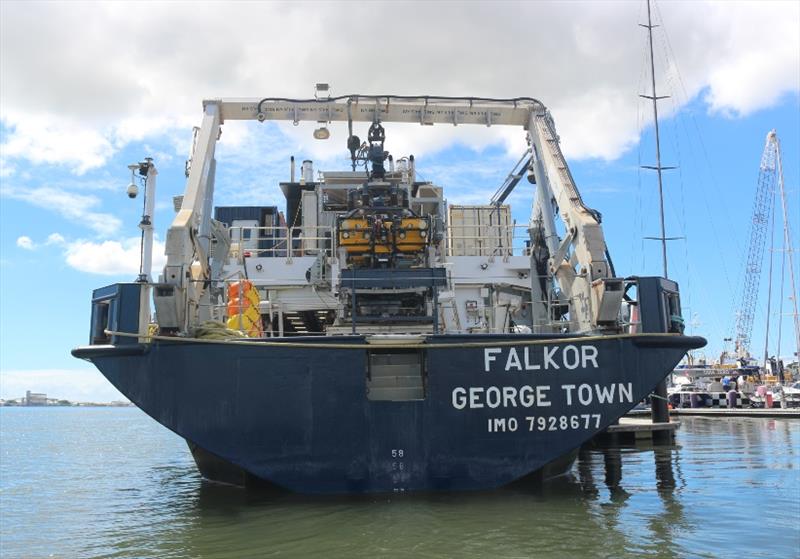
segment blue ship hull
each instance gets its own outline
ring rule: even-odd
[[[422,351],[424,389],[421,399],[400,401],[374,400],[368,396],[369,348],[363,337],[297,338],[249,344],[174,342],[158,340],[148,344],[79,347],[72,354],[91,361],[128,398],[157,421],[187,440],[205,476],[229,482],[233,471],[300,493],[346,493],[492,489],[522,478],[565,456],[615,421],[651,392],[690,349],[701,347],[706,341],[698,337],[639,334],[634,336],[578,337],[508,335],[429,336]]]

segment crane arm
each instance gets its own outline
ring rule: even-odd
[[[167,263],[155,299],[161,327],[185,331],[200,320],[211,274],[208,245],[211,232],[211,214],[215,166],[214,153],[221,126],[226,120],[288,121],[293,122],[402,122],[426,125],[439,124],[505,125],[518,126],[528,130],[532,145],[532,164],[536,169],[539,188],[531,219],[543,221],[550,260],[550,273],[570,301],[570,312],[581,331],[595,330],[601,325],[616,321],[616,309],[607,303],[609,267],[605,257],[606,247],[598,215],[583,204],[560,148],[551,117],[542,103],[533,98],[493,99],[489,98],[373,95],[349,95],[334,98],[314,99],[265,98],[261,99],[212,99],[203,102],[204,116],[197,139],[182,205],[167,233],[166,246]],[[553,203],[557,206],[568,233],[563,240],[558,236],[553,219]],[[536,316],[547,316],[539,309]]]
[[[616,326],[619,307],[623,296],[621,280],[610,277],[610,267],[606,257],[607,249],[598,213],[585,205],[578,191],[560,147],[552,118],[547,110],[543,108],[531,112],[528,130],[534,154],[538,190],[531,216],[531,229],[541,228],[549,256],[548,275],[556,280],[564,297],[568,301],[571,320],[580,331],[591,331],[603,327]],[[553,217],[557,209],[566,230],[563,240],[558,234]]]
[[[221,123],[219,105],[207,102],[204,106],[204,116],[197,138],[190,171],[181,207],[167,232],[165,247],[167,261],[161,281],[161,286],[156,289],[155,303],[160,326],[166,329],[185,330],[198,321],[198,312],[206,291],[206,281],[209,277],[208,244],[198,232],[207,230],[210,226],[210,211],[213,193],[214,157],[216,142],[219,136]],[[193,263],[199,263],[199,269],[193,269]]]
[[[496,99],[466,97],[401,96],[387,95],[348,95],[339,97],[322,99],[295,99],[277,98],[251,99],[225,99],[204,101],[204,105],[219,104],[222,120],[266,120],[287,121],[297,123],[305,121],[314,122],[395,122],[416,123],[425,125],[440,124],[514,125],[527,127],[529,115],[532,109],[544,108],[540,101],[532,98]]]

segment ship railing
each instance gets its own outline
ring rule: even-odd
[[[302,256],[335,255],[337,240],[334,226],[300,226],[296,227],[280,226],[259,227],[237,226],[229,229],[232,242],[229,257],[234,258],[241,264],[245,258],[256,257],[280,257],[289,259]],[[527,224],[521,226],[515,223],[511,225],[493,225],[484,227],[470,226],[448,226],[445,231],[445,236],[442,247],[447,256],[478,256],[497,257],[526,256],[530,255],[530,236]]]
[[[336,239],[333,226],[312,226],[294,227],[282,226],[254,227],[238,226],[229,228],[231,243],[229,258],[235,258],[241,265],[245,258],[256,257],[274,257],[290,259],[294,257],[326,255],[330,256],[336,253]]]
[[[222,278],[210,281],[211,291],[215,294],[210,303],[199,303],[198,306],[208,311],[210,317],[213,321],[225,323],[231,317],[230,296],[230,287],[239,283],[239,292],[244,292],[246,288],[246,283],[252,283],[259,295],[259,303],[257,307],[262,319],[262,329],[259,338],[282,337],[288,333],[284,331],[284,326],[287,322],[292,328],[287,335],[320,336],[325,332],[309,331],[298,317],[298,309],[279,300],[275,301],[269,299],[269,289],[259,284],[258,280],[245,277],[243,271],[239,270]],[[336,306],[327,304],[320,298],[321,305],[311,311],[316,312],[319,319],[323,319],[322,314],[336,310]],[[246,330],[244,320],[241,316],[232,327],[235,330]],[[248,305],[244,304],[241,308],[246,309]],[[304,306],[301,311],[309,311]],[[238,309],[238,305],[232,308]]]
[[[238,269],[221,278],[210,280],[210,289],[212,293],[220,293],[219,298],[212,298],[212,302],[199,302],[198,306],[207,310],[213,320],[223,321],[227,314],[228,300],[228,288],[233,284],[242,284],[248,280],[242,270]]]
[[[289,227],[285,226],[257,227],[236,226],[229,229],[232,242],[231,255],[238,258],[254,256],[283,257],[316,255],[323,251],[327,256],[336,252],[336,238],[334,226],[319,226]],[[449,256],[497,256],[526,255],[530,254],[528,225],[515,224],[511,225],[495,225],[483,227],[469,226],[448,226],[445,231],[447,241],[443,243]]]
[[[447,256],[486,256],[491,257],[530,256],[530,241],[529,226],[514,224],[508,225],[488,225],[484,226],[472,225],[447,226],[446,230],[447,240],[445,244]]]
[[[239,284],[239,291],[244,293],[245,287],[245,282],[251,282],[240,269],[226,276],[226,277],[211,281],[211,288],[212,292],[218,292],[220,297],[209,303],[200,303],[199,306],[207,309],[212,319],[227,324],[227,319],[230,318],[229,308],[230,296],[229,289],[232,285]],[[265,329],[262,336],[272,337],[272,322],[262,325]],[[272,317],[272,308],[268,300],[264,299],[266,294],[259,288],[259,296],[261,300],[267,302],[269,308],[268,315]],[[239,326],[234,329],[244,330],[244,318],[239,318]],[[258,306],[259,314],[261,314],[261,305]],[[282,321],[282,314],[279,310],[279,314]],[[283,328],[281,327],[281,335],[283,335]]]

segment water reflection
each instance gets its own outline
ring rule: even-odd
[[[605,474],[605,483],[610,492],[613,502],[619,503],[623,503],[628,499],[630,495],[620,483],[622,479],[622,462],[621,453],[619,448],[608,448],[603,451]]]
[[[686,525],[682,507],[673,494],[677,484],[673,467],[678,453],[675,448],[637,449],[611,447],[581,450],[572,474],[543,482],[519,484],[511,488],[481,493],[314,497],[262,490],[246,490],[205,482],[198,483],[190,516],[194,519],[181,530],[182,547],[188,556],[207,557],[245,556],[265,552],[285,555],[323,553],[327,556],[368,557],[379,555],[418,556],[513,557],[537,555],[543,552],[558,555],[582,555],[593,549],[603,556],[625,556],[654,549],[653,544],[679,550],[680,542],[673,541],[674,526]],[[642,511],[628,509],[647,494],[658,495],[664,506],[653,512],[644,528],[650,533],[645,539],[630,525]],[[631,464],[630,483],[624,476]]]
[[[557,505],[555,512],[547,503],[573,503],[581,490],[572,481],[563,479],[537,488],[507,490],[479,495],[404,495],[400,497],[312,498],[291,495],[255,501],[250,496],[236,495],[203,484],[196,525],[185,533],[188,554],[207,557],[223,557],[224,553],[213,554],[215,543],[208,540],[207,534],[235,531],[242,537],[225,538],[236,543],[235,555],[248,555],[266,547],[277,554],[324,553],[328,556],[371,557],[388,553],[413,556],[529,556],[538,548],[554,549],[563,546],[563,522],[578,526],[586,525],[590,515],[583,509]],[[235,522],[228,522],[220,510],[237,511]],[[541,514],[548,509],[551,515]],[[621,543],[620,533],[615,538]]]
[[[580,449],[575,467],[581,487],[585,497],[589,500],[594,500],[599,496],[599,492],[595,484],[592,465],[593,456],[597,454],[585,446]]]
[[[684,418],[674,446],[612,446],[581,449],[571,475],[540,483],[528,483],[497,491],[483,493],[311,498],[287,493],[244,490],[201,481],[186,450],[185,443],[134,410],[99,412],[68,411],[33,414],[22,411],[3,412],[0,469],[0,540],[3,557],[192,557],[203,558],[281,556],[368,557],[558,557],[719,556],[722,550],[732,556],[795,557],[800,546],[800,461],[800,420]],[[754,513],[776,538],[731,538],[732,532],[753,524]]]
[[[678,494],[678,485],[675,474],[676,465],[680,458],[680,451],[674,448],[656,447],[653,451],[657,492],[663,505],[663,513],[652,516],[650,522],[650,532],[653,536],[659,549],[663,551],[662,556],[675,556],[673,548],[673,534],[679,535],[690,528],[690,524],[685,516],[683,504]],[[669,534],[671,537],[659,538],[659,534]]]
[[[311,497],[284,493],[244,490],[199,481],[194,490],[194,499],[173,544],[187,556],[211,558],[237,556],[323,554],[327,557],[421,556],[436,557],[523,557],[540,555],[630,557],[645,555],[672,557],[716,555],[743,511],[730,506],[728,486],[754,483],[746,474],[748,469],[760,469],[775,459],[765,455],[765,449],[777,444],[791,449],[791,441],[797,439],[797,426],[775,423],[710,422],[688,420],[678,437],[679,444],[664,446],[640,443],[636,446],[611,446],[581,449],[572,474],[542,483],[519,484],[499,491],[481,493],[330,497]],[[783,455],[797,472],[793,448]],[[791,550],[792,538],[776,544]],[[716,523],[717,529],[705,530]]]

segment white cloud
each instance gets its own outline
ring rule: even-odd
[[[146,153],[148,157],[152,157],[159,165],[163,165],[172,161],[176,157],[172,154],[159,150],[154,149],[151,145],[145,144],[143,147],[143,152]]]
[[[20,236],[16,242],[17,247],[22,248],[26,250],[32,250],[35,248],[33,242],[31,238],[26,236]]]
[[[6,370],[0,371],[0,398],[7,399],[15,399],[25,396],[26,391],[46,393],[49,398],[67,399],[73,401],[110,402],[128,400],[105,379],[100,372],[92,369],[40,369],[38,370]]]
[[[2,158],[66,164],[78,174],[101,164],[129,141],[168,135],[182,157],[190,125],[200,123],[200,98],[267,94],[308,97],[316,81],[331,80],[335,93],[378,93],[498,96],[532,95],[552,109],[568,156],[614,158],[638,139],[637,95],[647,89],[640,72],[645,62],[642,4],[627,2],[593,2],[465,3],[456,10],[449,3],[359,3],[359,18],[353,18],[353,3],[157,3],[142,11],[137,3],[38,3],[0,2],[0,116],[8,131]],[[800,5],[796,2],[678,2],[655,5],[670,39],[681,76],[658,60],[660,87],[672,85],[686,93],[677,96],[680,105],[705,90],[710,111],[743,115],[770,105],[786,93],[800,90]],[[467,135],[468,146],[500,141],[516,152],[507,133],[495,127],[480,141],[476,137],[487,130],[438,128],[434,131],[413,130],[401,144],[408,143],[417,154],[450,144],[455,132]],[[234,149],[243,143],[243,128],[228,122],[223,139]],[[369,21],[380,21],[381,46],[371,48]],[[668,49],[662,35],[657,35],[657,55]],[[317,143],[315,158],[329,148]],[[206,40],[212,20],[215,40]],[[174,130],[185,130],[179,140]]]
[[[50,187],[27,188],[10,186],[2,189],[2,195],[11,198],[24,201],[38,207],[52,211],[73,222],[87,227],[99,234],[107,236],[115,233],[121,227],[121,221],[116,217],[110,214],[92,211],[91,210],[100,204],[100,199],[93,195],[78,194]]]
[[[52,115],[28,111],[18,112],[11,109],[3,115],[3,124],[11,129],[1,147],[4,158],[24,158],[34,163],[42,163],[65,164],[71,167],[78,175],[90,169],[101,166],[113,152],[111,144],[102,131],[83,124],[67,115]]]
[[[0,156],[0,178],[4,178],[12,176],[16,172],[16,168],[12,165],[9,162],[4,156]],[[0,154],[2,151],[0,148]]]
[[[45,245],[64,245],[65,241],[64,237],[58,233],[53,233],[48,236]]]
[[[770,106],[786,93],[800,90],[800,2],[752,2],[740,4],[734,10],[731,3],[714,3],[705,8],[709,22],[720,20],[726,22],[728,32],[718,37],[720,42],[706,45],[709,51],[705,56],[712,57],[714,62],[709,68],[705,81],[708,88],[706,99],[711,111],[734,115],[745,115]]]
[[[36,244],[29,236],[19,236],[16,242],[17,246],[26,250],[36,250],[41,246],[64,245],[65,241],[64,237],[58,233],[52,233],[47,238],[43,245]]]
[[[81,240],[68,243],[65,254],[67,264],[80,271],[103,275],[138,275],[140,267],[140,237],[133,237],[121,241],[111,240],[97,242]],[[162,269],[166,262],[164,243],[155,240],[153,251],[153,271],[157,273]]]
[[[112,276],[117,275],[138,276],[140,267],[140,237],[132,237],[121,240],[107,240],[100,242],[85,240],[68,241],[59,233],[51,233],[43,243],[37,243],[27,236],[20,236],[15,243],[18,247],[27,250],[35,250],[43,246],[54,246],[63,247],[65,260],[69,266],[80,271],[95,274]],[[165,244],[154,239],[152,272],[157,275],[163,268],[166,263]]]

